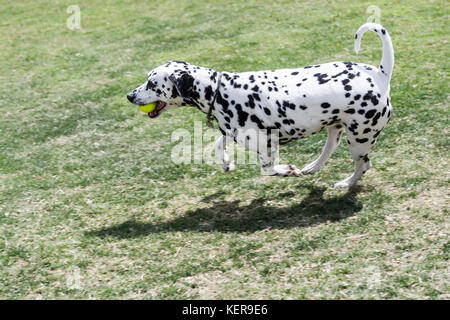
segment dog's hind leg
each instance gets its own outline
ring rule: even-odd
[[[335,188],[348,188],[354,186],[363,174],[372,167],[370,160],[368,156],[368,152],[370,151],[371,147],[354,147],[350,146],[350,150],[354,163],[355,170],[353,174],[349,177],[339,182],[334,185]]]
[[[355,171],[351,176],[335,184],[334,187],[339,188],[345,188],[354,186],[363,174],[372,167],[369,157],[369,153],[376,143],[377,140],[380,133],[389,121],[392,114],[392,107],[389,102],[389,98],[388,97],[385,106],[378,111],[373,109],[366,111],[363,119],[359,119],[359,122],[356,117],[346,128],[347,137],[347,141],[355,166]]]
[[[381,130],[373,131],[362,133],[370,130],[366,127],[357,126],[355,121],[354,127],[350,126],[347,130],[347,141],[354,163],[354,173],[349,177],[339,182],[334,185],[335,188],[348,188],[354,186],[363,174],[372,167],[369,157],[369,153],[375,144],[377,136]]]
[[[218,158],[225,172],[233,171],[235,169],[235,165],[234,164],[226,152],[226,145],[233,140],[223,135],[222,136],[218,138],[215,142],[215,151]]]
[[[309,164],[304,167],[301,171],[304,174],[312,174],[316,172],[321,169],[321,168],[329,158],[336,148],[340,143],[340,139],[343,129],[342,125],[338,124],[333,126],[328,127],[327,132],[328,130],[328,135],[326,143],[323,149],[322,153],[316,160]]]

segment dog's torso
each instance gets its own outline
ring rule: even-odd
[[[214,114],[222,132],[227,133],[252,129],[258,130],[265,129],[278,129],[280,133],[279,140],[280,144],[284,144],[292,140],[307,137],[319,131],[328,126],[342,123],[344,126],[353,122],[364,124],[369,119],[380,113],[379,118],[391,113],[387,105],[388,91],[385,87],[385,82],[379,80],[378,69],[372,66],[347,62],[333,62],[324,64],[295,69],[285,69],[238,73],[224,73],[221,88],[214,107]],[[382,121],[374,121],[366,123],[375,130],[384,125]]]

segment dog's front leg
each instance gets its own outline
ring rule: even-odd
[[[226,137],[227,136],[222,135],[222,136],[218,138],[215,142],[215,151],[218,158],[225,172],[233,171],[235,169],[235,165],[234,164],[226,152],[226,146],[230,141],[231,143],[231,139]]]
[[[262,173],[265,175],[280,176],[293,176],[298,177],[302,175],[301,171],[297,167],[293,165],[275,165],[275,156],[276,152],[271,151],[263,152],[258,152],[259,157],[261,162]]]

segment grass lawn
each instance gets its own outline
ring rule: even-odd
[[[137,299],[243,298],[292,299],[450,299],[449,183],[449,6],[447,1],[286,1],[143,1],[36,1],[1,1],[0,15],[0,299],[132,298]],[[194,121],[204,121],[205,116],[192,107],[169,111],[152,121],[127,102],[125,94],[144,81],[149,70],[170,60],[181,60],[227,72],[294,67],[333,61],[363,62],[378,66],[381,56],[381,43],[377,35],[366,32],[358,57],[353,50],[354,32],[369,18],[366,10],[371,4],[380,7],[381,22],[392,36],[396,57],[391,87],[391,99],[395,114],[370,155],[374,167],[363,177],[358,188],[351,191],[332,189],[334,183],[348,176],[354,168],[345,142],[319,173],[301,178],[262,177],[259,165],[238,165],[235,172],[226,175],[219,165],[174,164],[170,159],[172,131],[179,128],[194,132]],[[326,138],[326,131],[312,137],[289,144],[280,150],[281,161],[302,167],[319,155]],[[70,30],[66,25],[68,6],[75,4],[81,8],[81,30]]]

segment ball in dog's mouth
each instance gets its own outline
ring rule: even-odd
[[[166,103],[161,101],[159,101],[156,103],[156,107],[154,111],[148,113],[148,115],[150,118],[154,118],[158,116],[160,111],[166,106]]]

